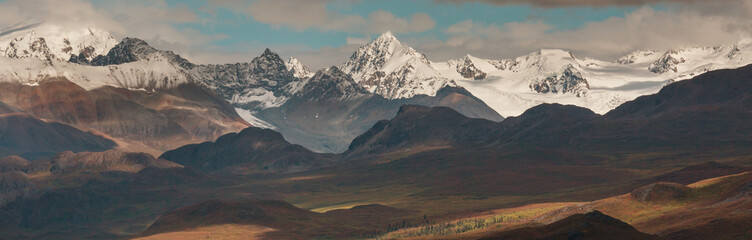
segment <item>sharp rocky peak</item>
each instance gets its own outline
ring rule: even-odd
[[[284,75],[292,74],[288,70],[284,61],[278,54],[274,52],[267,48],[259,57],[254,58],[250,63],[255,67],[254,71],[259,72],[281,74],[286,74]]]
[[[312,76],[311,82],[323,81],[324,80],[351,81],[354,83],[351,76],[341,70],[337,67],[336,66],[332,66],[327,68],[317,71],[313,77]]]
[[[307,67],[301,63],[298,59],[292,57],[290,58],[285,63],[285,64],[288,70],[292,72],[295,76],[295,77],[303,79],[312,77],[313,75]]]
[[[158,60],[163,59],[186,69],[191,69],[196,66],[187,60],[176,54],[171,51],[166,51],[158,50],[151,46],[146,41],[136,38],[125,37],[121,42],[116,45],[105,55],[100,55],[96,57],[89,62],[84,57],[72,55],[69,61],[74,63],[87,64],[95,66],[99,66],[116,65],[144,60]]]
[[[323,97],[332,98],[340,98],[364,94],[368,94],[369,92],[354,81],[350,75],[344,72],[335,66],[333,66],[318,71],[314,76],[310,78],[305,86],[299,94],[311,97],[319,98]]]

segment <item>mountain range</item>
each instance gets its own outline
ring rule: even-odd
[[[116,138],[123,138],[131,145],[143,145],[130,150],[158,152],[187,143],[212,140],[224,133],[235,132],[250,125],[279,130],[288,140],[317,152],[344,152],[351,140],[380,120],[395,116],[400,106],[407,104],[450,107],[467,116],[499,121],[505,116],[517,116],[530,108],[543,103],[571,104],[588,108],[599,114],[603,114],[632,99],[659,91],[664,86],[714,69],[735,68],[746,64],[750,53],[747,41],[731,46],[682,48],[665,52],[639,51],[610,62],[578,57],[564,50],[546,49],[514,59],[490,60],[469,56],[442,62],[430,61],[427,56],[402,43],[391,33],[387,32],[359,49],[341,65],[312,72],[295,58],[285,60],[268,49],[260,56],[247,63],[204,65],[194,64],[172,52],[155,49],[142,40],[127,37],[118,44],[109,33],[92,28],[68,30],[52,25],[42,24],[3,34],[0,38],[0,53],[4,66],[0,73],[4,82],[31,86],[31,90],[49,79],[64,79],[88,91],[101,91],[109,87],[119,88],[123,91],[166,94],[170,97],[151,97],[166,100],[180,94],[182,105],[166,107],[166,103],[135,103],[161,113],[163,126],[147,130],[151,136],[136,140],[117,131],[133,132],[130,126],[92,127],[90,119],[83,125],[80,121],[34,113],[38,117],[52,119],[81,127],[97,129]],[[190,136],[193,140],[164,145],[172,135]],[[315,89],[331,87],[322,84],[332,84],[342,89],[319,96]],[[210,91],[231,104],[233,109],[218,99],[207,99],[212,94],[199,91]],[[7,105],[18,108],[12,95],[1,100]],[[192,109],[206,99],[210,105]],[[198,111],[214,111],[221,114],[197,114]],[[165,117],[177,124],[164,122]],[[210,126],[196,129],[207,122]],[[158,147],[143,147],[144,143]]]

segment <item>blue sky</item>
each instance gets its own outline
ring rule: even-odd
[[[315,69],[344,62],[355,49],[386,31],[391,31],[403,42],[437,61],[460,57],[466,54],[495,59],[516,57],[544,48],[559,48],[571,51],[578,56],[599,58],[609,60],[635,50],[646,49],[662,50],[690,45],[709,45],[730,44],[748,37],[752,24],[752,0],[726,0],[710,1],[686,0],[403,0],[161,0],[113,1],[109,0],[0,0],[0,26],[35,20],[75,27],[85,26],[105,29],[117,37],[138,37],[161,49],[172,50],[197,63],[216,63],[248,61],[268,47],[286,57],[293,56]]]
[[[477,23],[502,25],[509,22],[523,22],[537,20],[550,24],[557,30],[568,30],[582,27],[585,23],[604,20],[614,17],[622,17],[638,8],[633,6],[589,7],[538,8],[527,5],[493,5],[481,2],[472,2],[459,4],[451,3],[439,3],[429,0],[387,0],[353,2],[327,2],[327,9],[341,14],[365,16],[377,10],[389,12],[400,18],[407,18],[416,13],[425,13],[435,20],[435,27],[428,30],[419,32],[397,33],[399,37],[429,37],[446,41],[447,35],[442,32],[450,26],[462,21],[471,20]],[[223,34],[229,37],[212,43],[230,48],[251,43],[270,46],[287,45],[302,45],[310,48],[333,47],[345,45],[347,37],[362,38],[374,38],[378,33],[353,33],[350,29],[332,30],[321,30],[314,27],[305,29],[296,29],[291,27],[271,25],[257,21],[251,16],[222,7],[218,8],[216,14],[205,13],[200,10],[208,5],[205,1],[184,1],[172,0],[167,2],[170,6],[186,5],[205,18],[213,18],[214,22],[182,24],[178,27],[192,28],[208,34]]]

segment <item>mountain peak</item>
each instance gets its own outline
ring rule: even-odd
[[[431,66],[431,62],[425,56],[414,49],[399,42],[391,32],[386,32],[371,42],[361,47],[340,67],[342,71],[351,75],[356,83],[371,92],[389,99],[410,98],[417,95],[435,96],[436,92],[445,86],[457,86],[454,82],[442,76]]]
[[[379,36],[376,40],[398,40],[394,34],[390,31],[388,31]]]
[[[260,72],[264,72],[268,74],[275,73],[282,73],[286,74],[290,73],[283,59],[276,53],[267,48],[262,55],[253,59],[251,63],[255,66],[255,71]]]
[[[321,70],[316,73],[314,77],[318,79],[322,77],[318,75],[327,76],[331,78],[335,78],[350,79],[352,78],[346,73],[341,70],[337,67],[336,66],[332,66]]]
[[[283,61],[281,57],[275,52],[272,51],[268,48],[266,48],[264,52],[260,55],[260,58],[263,58],[275,61]]]
[[[273,52],[268,48],[266,48],[264,52],[263,52],[261,56],[266,56],[273,55],[271,54],[277,55],[277,54]]]
[[[297,59],[293,57],[290,57],[285,63],[286,66],[289,71],[293,72],[294,76],[298,78],[309,78],[313,76],[313,73],[309,72],[311,71]]]
[[[315,99],[328,98],[332,99],[343,98],[351,96],[356,96],[360,94],[366,94],[369,92],[360,86],[352,79],[350,75],[344,72],[335,66],[333,66],[318,71],[315,75],[312,76],[302,91],[298,93],[305,96],[311,100]]]

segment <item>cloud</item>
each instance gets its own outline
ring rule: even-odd
[[[589,22],[576,29],[558,30],[553,26],[542,21],[534,20],[523,22],[512,22],[499,25],[480,23],[469,20],[459,22],[444,29],[445,41],[419,41],[414,44],[417,49],[424,52],[433,60],[442,60],[459,57],[467,53],[488,58],[510,58],[527,54],[543,48],[557,48],[569,50],[580,56],[593,57],[605,60],[613,59],[635,50],[646,49],[664,50],[686,46],[716,46],[720,44],[736,44],[740,39],[749,37],[752,32],[752,11],[741,10],[752,6],[752,1],[744,1],[745,5],[729,5],[727,10],[716,9],[710,12],[705,8],[701,9],[684,7],[666,11],[655,10],[649,7],[643,7],[622,17],[613,17],[603,21]]]
[[[288,28],[299,31],[311,29],[328,32],[369,33],[381,33],[388,31],[400,33],[423,32],[434,28],[436,24],[435,20],[425,13],[415,13],[409,19],[396,16],[392,13],[382,10],[373,11],[366,17],[355,14],[345,14],[338,11],[333,11],[329,8],[345,8],[354,1],[336,0],[308,0],[304,1],[290,0],[259,0],[252,2],[233,0],[210,0],[207,4],[209,11],[213,12],[220,7],[249,16],[258,22],[264,23],[276,28]]]
[[[497,5],[529,5],[548,8],[559,7],[581,7],[585,6],[594,7],[623,6],[640,6],[649,4],[668,3],[678,3],[682,4],[689,3],[693,3],[712,2],[707,0],[435,0],[435,2],[444,3],[453,3],[457,4],[479,2]],[[733,2],[738,0],[711,0],[718,2]]]
[[[23,0],[10,0],[0,3],[0,25],[9,26],[23,22],[40,22],[75,28],[80,27],[94,27],[107,30],[117,37],[136,37],[144,39],[155,45],[172,46],[198,46],[227,37],[220,34],[205,34],[197,30],[185,27],[180,28],[175,25],[187,23],[200,23],[202,20],[195,12],[184,5],[169,6],[164,0],[136,1],[123,1],[103,2],[97,6],[90,2],[79,0],[62,1],[48,0],[27,1]]]
[[[358,15],[349,15],[328,11],[327,6],[328,1],[320,0],[295,1],[291,0],[259,0],[252,3],[247,7],[246,11],[255,21],[269,24],[276,27],[289,27],[296,30],[303,30],[311,28],[317,28],[323,30],[350,29],[358,25],[362,25],[366,24],[366,20]]]
[[[382,10],[377,10],[368,15],[368,32],[375,33],[383,33],[389,31],[397,33],[423,32],[434,28],[436,24],[435,20],[431,18],[428,14],[422,13],[417,13],[412,15],[411,19],[400,18],[389,12]]]
[[[361,38],[347,37],[346,39],[346,43],[349,45],[364,45],[371,41],[371,38],[369,37],[365,38]]]

